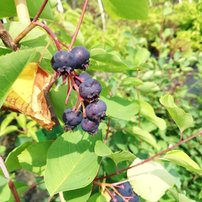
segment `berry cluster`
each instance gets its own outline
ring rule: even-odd
[[[125,182],[125,183],[119,185],[118,189],[117,187],[117,191],[118,191],[120,195],[116,194],[118,193],[113,193],[113,195],[110,201],[111,202],[126,202],[124,201],[131,202],[139,202],[139,197],[134,193],[132,188],[129,182]]]
[[[64,84],[68,81],[68,87],[67,96],[65,101],[66,105],[71,93],[72,89],[76,91],[78,96],[77,95],[77,100],[75,106],[71,109],[66,109],[63,114],[63,120],[65,124],[65,130],[71,130],[80,124],[83,130],[91,134],[93,134],[97,132],[100,122],[105,118],[106,114],[106,109],[107,109],[106,105],[103,101],[99,99],[99,95],[102,89],[102,88],[99,82],[91,77],[88,73],[83,73],[77,74],[74,69],[86,70],[89,64],[90,53],[83,47],[79,46],[74,48],[70,51],[59,51],[52,57],[51,64],[53,68],[56,72],[56,76],[55,79],[62,75]]]

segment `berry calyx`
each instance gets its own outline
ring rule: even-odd
[[[105,103],[106,102],[101,101],[103,100],[98,100],[98,101],[88,104],[86,108],[86,114],[87,118],[91,120],[100,121],[102,118],[103,120],[106,115],[106,111],[107,107]]]
[[[64,112],[62,117],[65,124],[65,127],[68,129],[72,129],[74,128],[81,123],[82,119],[82,114],[81,112],[77,112],[70,109],[66,109]]]
[[[91,134],[93,134],[97,132],[99,124],[99,122],[94,121],[87,119],[89,118],[84,118],[83,120],[82,118],[81,125],[82,129],[87,132]]]
[[[88,50],[82,46],[76,46],[78,47],[74,47],[71,51],[71,52],[73,55],[75,63],[75,68],[77,69],[81,69],[86,70],[87,66],[88,68],[89,62],[90,54]]]
[[[81,83],[79,87],[79,91],[80,95],[83,99],[92,100],[93,100],[98,97],[102,89],[101,85],[100,84],[97,80],[93,79],[87,79],[87,80]]]

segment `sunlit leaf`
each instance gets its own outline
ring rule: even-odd
[[[132,161],[136,158],[134,154],[129,151],[125,150],[126,151],[116,152],[115,152],[109,155],[108,157],[112,159],[115,163],[116,165],[121,162],[124,161]]]
[[[67,132],[62,135],[53,143],[49,149],[47,159],[47,167],[45,173],[45,183],[48,190],[51,195],[52,195],[61,191],[68,191],[83,188],[90,184],[93,180],[97,174],[99,167],[99,160],[97,155],[93,151],[96,139],[96,136],[92,137],[87,134],[80,131],[74,132]]]
[[[37,63],[29,63],[24,69],[21,73],[17,79],[13,84],[11,88],[4,104],[4,107],[16,111],[20,112],[31,117],[38,122],[41,126],[45,128],[50,129],[53,127],[54,123],[51,119],[51,116],[44,92],[50,81],[50,75],[39,67]]]
[[[99,156],[107,156],[111,154],[112,152],[110,148],[105,144],[102,142],[104,141],[98,140],[95,145],[95,153]]]
[[[127,171],[127,175],[135,193],[136,193],[146,200],[153,202],[157,202],[165,193],[165,192],[175,184],[175,178],[170,174],[168,172],[161,164],[154,162],[148,162],[139,166],[132,168]],[[136,164],[141,162],[141,160],[139,159],[135,159],[135,160],[131,165],[131,166],[136,165]]]
[[[194,161],[184,152],[179,150],[174,150],[167,152],[162,158],[163,160],[167,160],[176,164],[183,167],[192,172],[196,172],[198,174],[202,175],[202,168]]]
[[[158,117],[157,117],[152,106],[148,103],[142,100],[138,103],[140,103],[140,113],[144,116],[150,121],[158,127],[159,129],[164,130],[165,130],[166,126],[166,122],[162,119]]]
[[[179,128],[182,133],[185,129],[186,129],[193,126],[194,124],[193,118],[192,118],[191,114],[186,113],[185,111],[176,105],[172,96],[170,95],[164,95],[166,96],[162,96],[160,99],[161,104],[167,109],[170,115],[175,122],[176,124]]]
[[[130,19],[145,19],[147,18],[148,10],[148,1],[146,0],[140,0],[142,1],[136,0],[129,0],[125,1],[121,0],[105,0],[103,1],[106,11],[107,9],[108,15],[109,13],[112,17],[116,17]]]

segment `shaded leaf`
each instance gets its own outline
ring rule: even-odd
[[[128,130],[125,130],[135,137],[137,136],[137,137],[146,142],[154,147],[154,148],[159,149],[159,147],[157,143],[155,138],[147,131],[138,127],[135,126],[130,129]]]
[[[188,128],[193,126],[194,124],[193,118],[192,118],[191,114],[186,113],[183,109],[179,108],[175,103],[173,97],[170,95],[164,95],[166,96],[162,96],[160,99],[161,104],[167,109],[170,115],[175,122],[176,124],[179,128],[181,132],[182,132]]]
[[[25,142],[25,143],[17,147],[13,150],[10,152],[5,161],[6,166],[9,172],[11,172],[21,168],[21,166],[18,159],[18,155],[26,148],[30,145],[31,145],[31,142]]]
[[[106,198],[105,197],[105,196],[100,193],[95,193],[97,194],[92,195],[88,201],[89,202],[107,202]]]
[[[87,185],[89,186],[83,188],[70,191],[64,192],[63,194],[66,201],[71,202],[83,202],[88,200],[91,194],[92,188],[92,184]]]
[[[52,142],[51,141],[47,141],[45,142],[41,142],[32,144],[27,147],[18,155],[18,159],[21,166],[21,167],[39,175],[43,175],[44,170],[45,170],[47,154],[48,149],[50,146]]]

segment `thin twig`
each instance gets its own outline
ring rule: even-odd
[[[13,196],[15,200],[15,202],[20,202],[20,198],[17,191],[15,186],[13,182],[10,177],[9,173],[5,165],[3,158],[0,156],[0,167],[6,179],[8,180],[8,184]]]
[[[33,22],[33,24],[34,24],[41,27],[45,30],[46,30],[46,31],[54,42],[55,42],[55,44],[58,50],[61,50],[61,45],[59,41],[56,36],[48,26],[40,22]]]
[[[11,36],[4,27],[1,21],[0,22],[0,37],[2,40],[5,46],[10,48],[14,51],[16,51],[18,47],[17,46],[13,40]]]
[[[32,22],[36,22],[40,16],[45,7],[48,2],[48,0],[44,0],[37,13],[34,18]]]
[[[85,14],[88,3],[89,0],[85,0],[82,10],[82,12],[78,23],[75,31],[72,38],[71,42],[69,46],[70,50],[72,49],[73,44],[74,44],[76,39],[82,23],[84,17],[84,13]]]
[[[34,18],[34,19],[21,33],[16,37],[14,41],[16,45],[17,44],[31,31],[31,30],[36,27],[36,26],[37,25],[32,22],[36,22],[40,16],[42,12],[48,1],[49,0],[44,0],[37,13]]]
[[[100,180],[108,178],[113,176],[118,175],[128,170],[128,169],[132,169],[133,168],[144,164],[151,161],[160,156],[163,154],[167,153],[167,152],[172,150],[177,147],[189,141],[198,136],[202,135],[202,130],[197,133],[183,140],[181,140],[172,146],[167,148],[152,156],[134,165],[118,171],[118,172],[110,174],[111,175],[104,176],[97,178],[94,179],[96,180]]]

